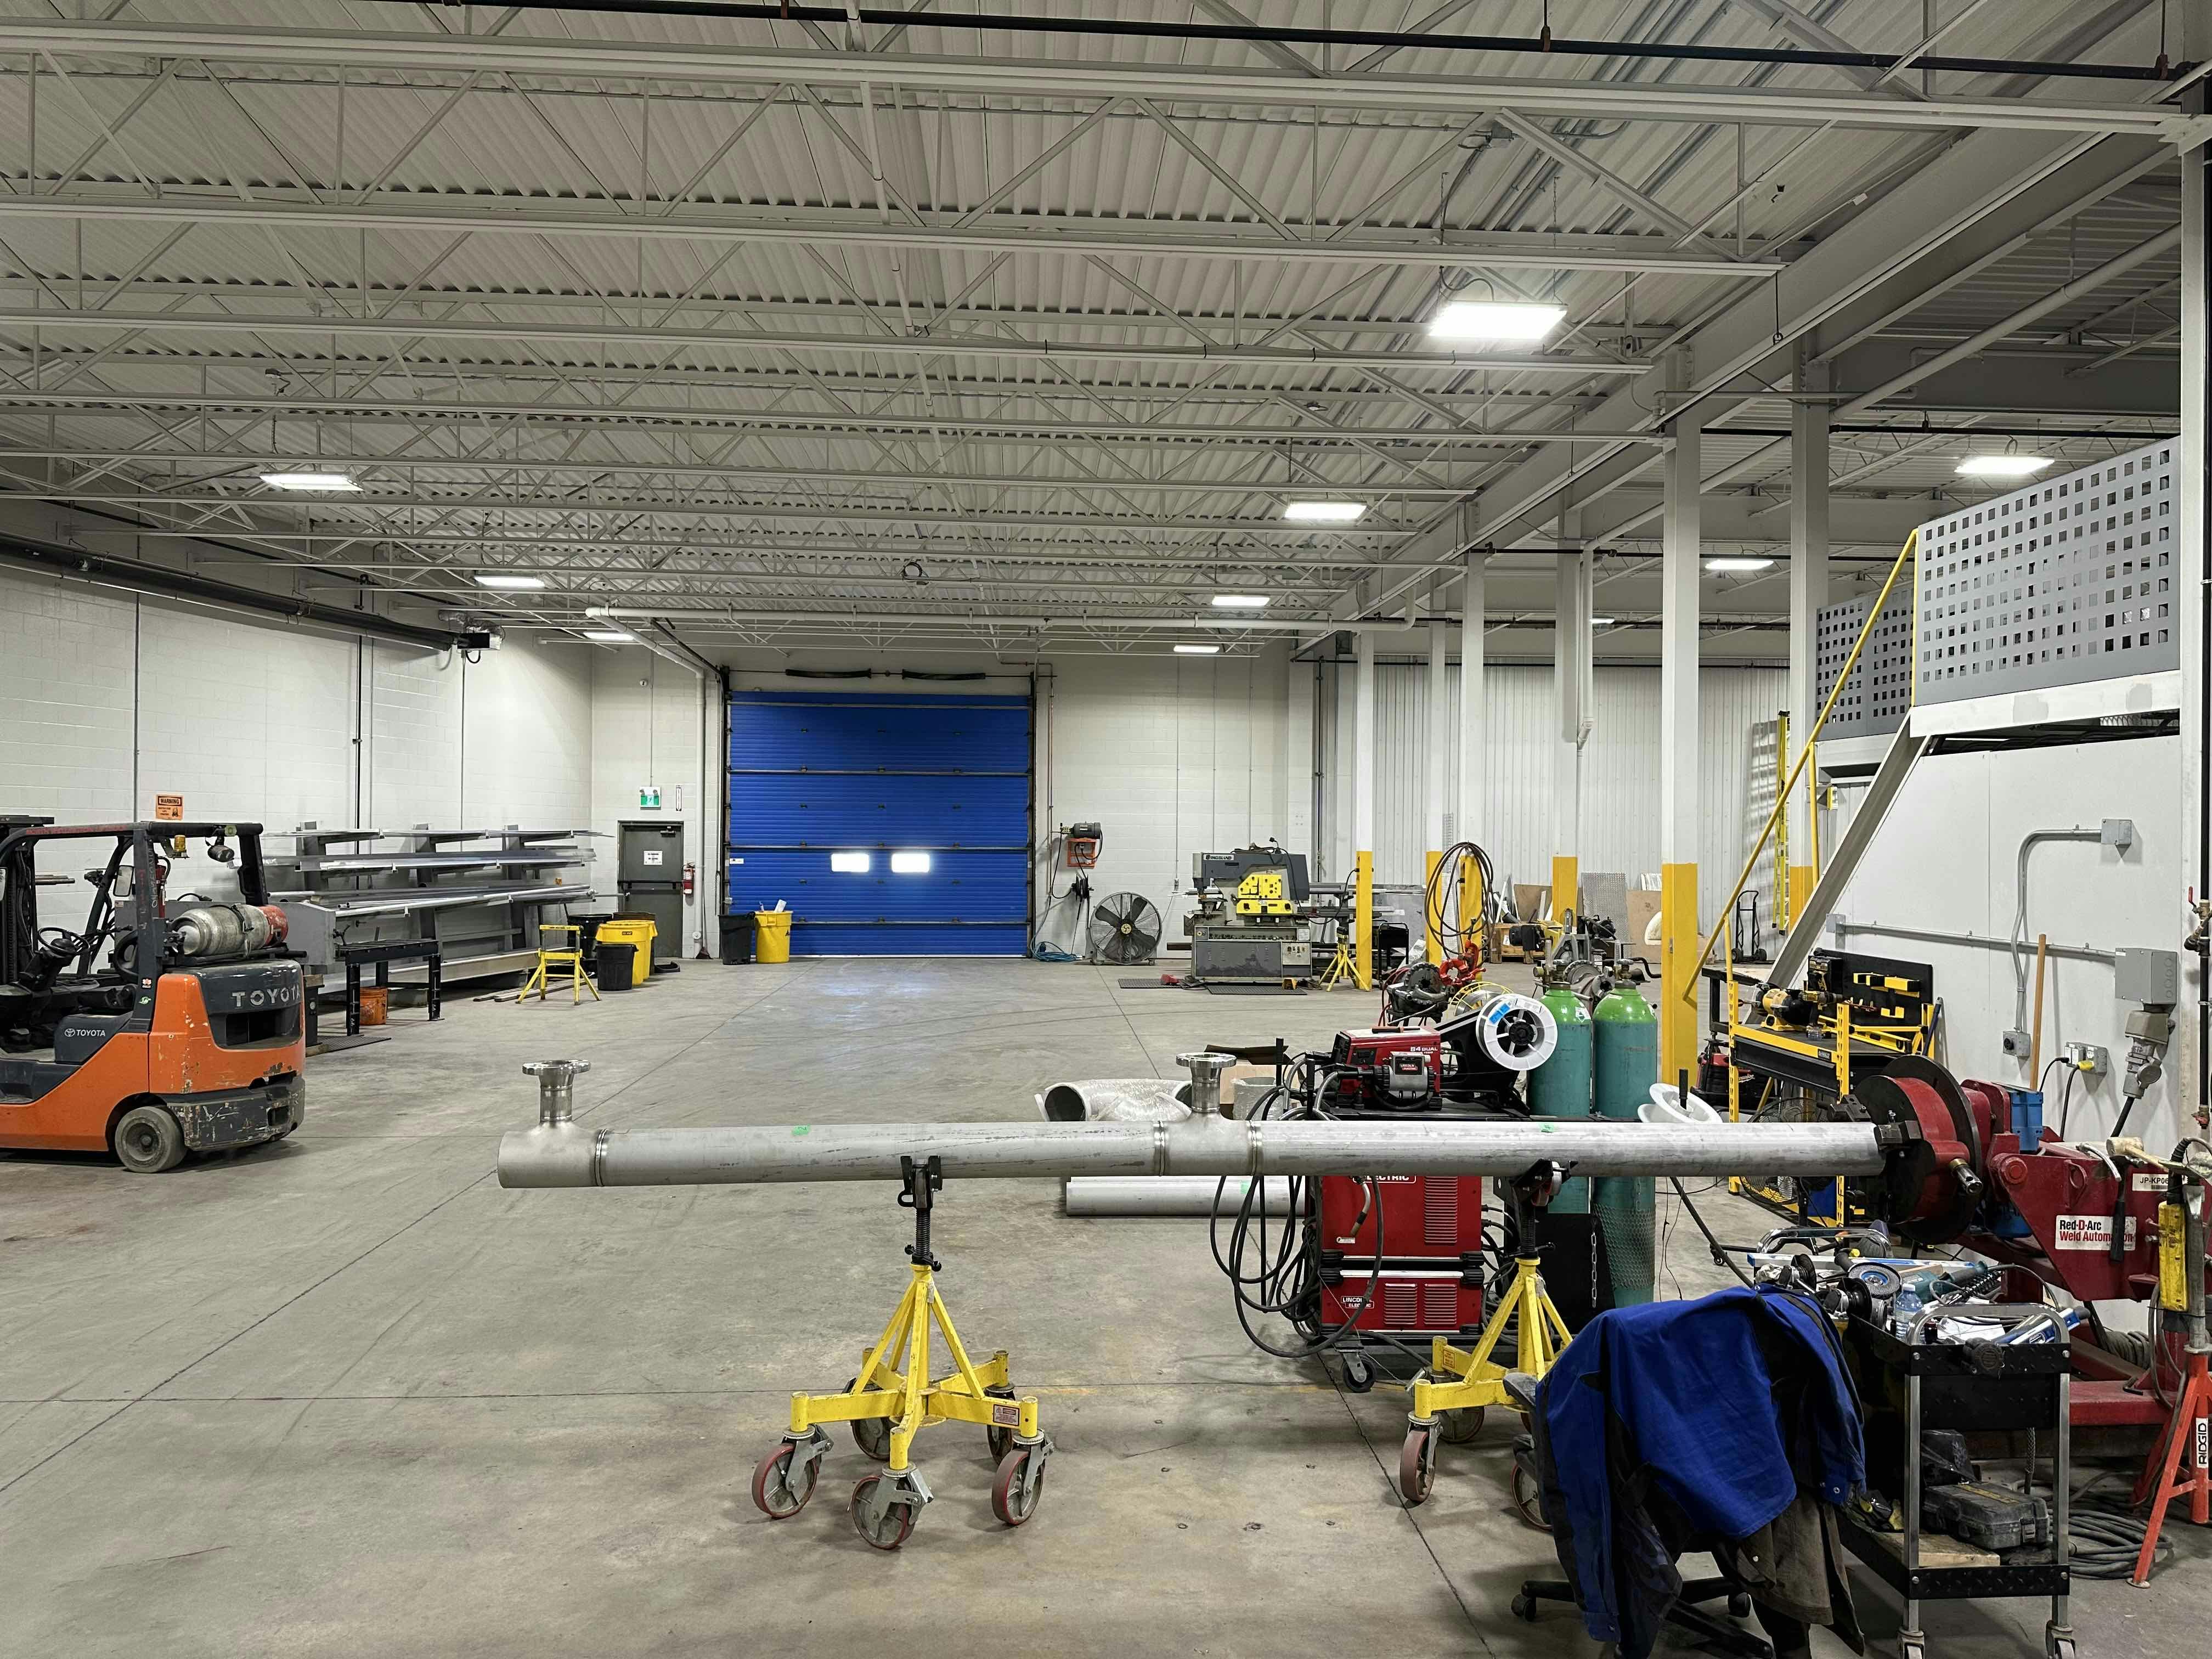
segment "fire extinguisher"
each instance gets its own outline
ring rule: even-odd
[[[686,902],[691,902],[695,892],[696,877],[696,866],[694,862],[687,861],[683,866],[681,890]]]

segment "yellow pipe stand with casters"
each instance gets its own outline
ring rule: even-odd
[[[580,1004],[581,989],[589,989],[596,1002],[601,1000],[599,992],[583,972],[580,925],[539,925],[540,939],[535,967],[515,999],[520,1007],[535,988],[541,1004],[546,998],[550,982],[550,970],[556,968],[567,968],[572,988],[572,1004]],[[573,934],[564,948],[547,948],[546,934]]]
[[[1504,1380],[1516,1371],[1540,1380],[1574,1336],[1545,1291],[1538,1254],[1539,1220],[1560,1183],[1560,1166],[1547,1164],[1508,1182],[1509,1206],[1516,1230],[1516,1267],[1512,1286],[1493,1308],[1473,1350],[1462,1350],[1441,1337],[1433,1340],[1431,1364],[1410,1384],[1413,1403],[1397,1475],[1401,1494],[1409,1507],[1424,1503],[1433,1485],[1438,1437],[1459,1444],[1473,1441],[1480,1432],[1486,1407],[1510,1401]],[[1492,1358],[1509,1325],[1516,1330],[1515,1364],[1507,1367]]]
[[[1045,1468],[1054,1445],[1040,1431],[1036,1396],[1015,1396],[1008,1381],[1008,1355],[1001,1350],[980,1366],[970,1361],[933,1278],[941,1265],[929,1252],[933,1195],[942,1185],[942,1161],[933,1156],[922,1165],[901,1158],[904,1188],[898,1202],[916,1212],[910,1282],[880,1337],[866,1351],[856,1376],[842,1392],[828,1395],[793,1394],[787,1434],[757,1467],[752,1483],[753,1502],[772,1519],[790,1518],[805,1507],[815,1492],[821,1459],[831,1444],[823,1423],[849,1422],[859,1449],[888,1468],[863,1477],[854,1490],[848,1506],[854,1528],[872,1547],[889,1551],[901,1547],[933,1492],[908,1460],[913,1439],[924,1426],[947,1420],[983,1425],[997,1466],[991,1494],[994,1513],[1010,1528],[1032,1519],[1042,1495]],[[941,1333],[954,1367],[933,1381],[929,1375],[931,1326]]]

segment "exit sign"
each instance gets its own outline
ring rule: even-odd
[[[658,787],[641,787],[639,792],[639,805],[641,809],[659,809],[661,803],[661,793]]]

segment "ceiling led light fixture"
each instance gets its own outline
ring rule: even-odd
[[[1594,617],[1590,619],[1592,629],[1609,628],[1616,625],[1617,619],[1610,617]]]
[[[610,644],[635,642],[635,635],[624,630],[607,629],[586,629],[582,636],[589,641]]]
[[[1209,643],[1178,643],[1173,647],[1174,653],[1179,654],[1210,656],[1220,653],[1220,645]]]
[[[1255,610],[1266,608],[1271,601],[1268,596],[1234,594],[1218,594],[1212,597],[1211,604],[1215,609]]]
[[[1958,464],[1955,471],[1959,477],[1991,478],[2012,478],[2029,477],[2049,467],[2053,463],[2050,459],[2033,455],[2007,453],[1969,455]]]
[[[543,578],[534,575],[517,574],[478,574],[474,578],[477,584],[488,589],[511,591],[535,591],[544,589],[547,585]]]
[[[1752,556],[1710,557],[1704,562],[1704,568],[1710,572],[1723,574],[1758,572],[1770,568],[1777,562],[1774,558]]]
[[[1298,500],[1286,503],[1282,515],[1286,520],[1312,523],[1350,523],[1360,518],[1366,509],[1364,504],[1353,501]]]
[[[1531,302],[1455,301],[1442,307],[1432,315],[1427,329],[1431,337],[1441,340],[1534,343],[1546,339],[1565,317],[1564,307]]]
[[[259,482],[272,489],[289,491],[358,493],[360,486],[350,475],[342,472],[315,470],[271,471],[259,476]]]

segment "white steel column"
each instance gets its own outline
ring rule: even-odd
[[[2200,146],[2182,155],[2181,417],[2178,558],[2174,590],[2184,600],[2177,608],[2182,690],[2180,715],[2181,875],[2184,893],[2203,898],[2212,890],[2212,825],[2206,821],[2208,702],[2206,629],[2212,620],[2212,586],[2206,586],[2212,553],[2212,146]],[[2171,1073],[2179,1127],[2206,1133],[2205,1068],[2212,1042],[2212,983],[2208,983],[2206,957],[2185,955],[2185,983],[2193,980],[2192,1004],[2177,1010],[2176,1065]],[[2183,6],[2182,52],[2212,52],[2212,7]],[[2203,113],[2212,100],[2201,81],[2186,95],[2191,112]]]
[[[1448,768],[1448,736],[1454,725],[1449,704],[1448,669],[1449,624],[1441,617],[1432,614],[1426,624],[1429,655],[1425,719],[1425,850],[1424,866],[1425,893],[1431,890],[1446,840]],[[1441,919],[1424,901],[1423,919],[1426,959],[1439,963],[1443,957]]]
[[[1425,846],[1429,851],[1441,851],[1446,840],[1449,743],[1453,726],[1452,713],[1449,706],[1449,623],[1441,617],[1433,617],[1427,622],[1428,658],[1426,715]]]
[[[1374,845],[1376,794],[1376,696],[1375,634],[1364,629],[1356,635],[1353,731],[1348,754],[1352,781],[1352,844],[1355,857],[1360,851],[1372,852]]]
[[[1579,861],[1582,752],[1592,718],[1592,556],[1565,544],[1556,562],[1554,636],[1553,832],[1551,886],[1553,918],[1561,921],[1570,909],[1580,915]]]
[[[1458,778],[1452,838],[1483,845],[1490,829],[1486,822],[1488,762],[1485,672],[1486,580],[1489,553],[1485,550],[1471,549],[1465,552],[1461,640],[1461,678],[1457,732]],[[1459,919],[1462,931],[1480,925],[1485,899],[1471,871],[1461,886]]]
[[[1354,981],[1362,991],[1371,988],[1372,951],[1372,881],[1376,773],[1376,708],[1375,635],[1364,629],[1356,635],[1356,656],[1353,735],[1350,756],[1352,787],[1352,879],[1355,886]]]
[[[1698,866],[1700,773],[1698,682],[1699,583],[1701,553],[1701,434],[1695,414],[1675,422],[1664,477],[1661,663],[1660,846],[1662,885],[1662,994],[1659,1013],[1662,1080],[1670,1081],[1696,1064],[1697,1007],[1693,969],[1698,950]]]
[[[1790,669],[1785,703],[1793,752],[1807,741],[1818,710],[1815,668],[1818,611],[1829,601],[1829,493],[1831,410],[1824,401],[1801,401],[1792,406],[1792,495],[1790,520]],[[1790,801],[1785,822],[1788,851],[1788,890],[1777,908],[1778,925],[1786,927],[1810,893],[1815,878],[1813,805],[1818,781],[1811,769]],[[1832,378],[1826,365],[1805,362],[1802,356],[1795,383],[1800,393],[1826,393]],[[1785,771],[1794,755],[1781,757]]]

